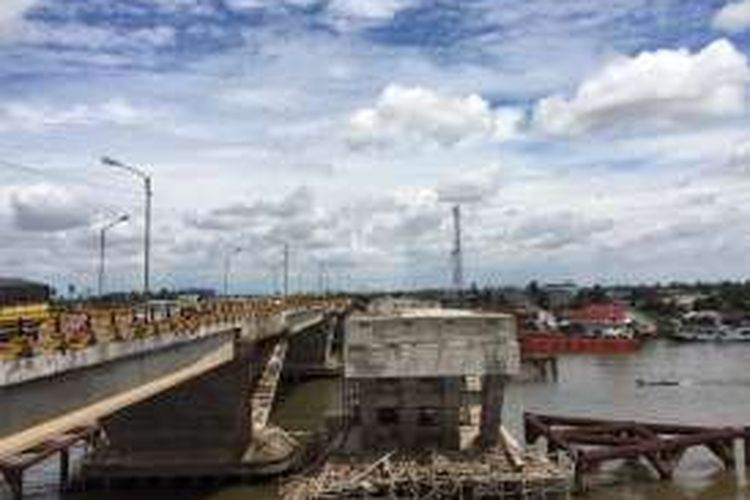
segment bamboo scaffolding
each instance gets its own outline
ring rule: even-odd
[[[389,453],[373,459],[347,457],[326,462],[317,474],[297,478],[282,486],[281,493],[284,500],[319,500],[361,498],[387,498],[442,499],[446,498],[539,499],[562,498],[567,490],[568,479],[558,468],[542,457],[529,453],[524,454],[521,468],[512,462],[501,448],[479,453],[430,452],[421,455]]]

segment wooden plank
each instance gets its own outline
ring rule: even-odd
[[[524,467],[525,463],[523,455],[523,450],[520,445],[504,426],[500,426],[500,437],[503,449],[507,457],[514,469],[520,470]]]
[[[647,422],[642,422],[626,420],[611,420],[581,417],[576,417],[542,414],[533,414],[541,423],[551,426],[597,426],[618,425],[641,426],[649,429],[658,434],[689,434],[715,430],[715,428],[704,426],[699,426],[680,424],[671,424]]]
[[[622,446],[609,449],[586,450],[581,452],[585,455],[587,460],[597,462],[619,458],[636,458],[641,455],[651,452],[672,452],[685,448],[696,446],[706,445],[741,436],[741,431],[733,429],[724,429],[722,430],[716,430],[703,433],[658,440],[639,444]]]

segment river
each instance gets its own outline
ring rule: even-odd
[[[678,344],[666,341],[653,341],[636,354],[605,356],[572,355],[559,358],[559,382],[514,384],[507,391],[504,419],[517,436],[521,438],[521,415],[524,410],[582,416],[618,418],[714,425],[750,425],[750,344]],[[584,500],[675,500],[680,499],[741,500],[750,499],[750,491],[746,484],[745,475],[722,470],[719,464],[707,451],[695,450],[685,455],[672,481],[657,481],[647,467],[619,467],[596,475],[591,493]],[[205,491],[132,491],[58,495],[55,482],[56,473],[54,459],[49,465],[33,469],[27,476],[28,498],[50,500],[101,500],[151,499],[208,500],[262,500],[275,498],[276,483],[231,486]],[[297,385],[282,396],[271,419],[288,430],[303,431],[318,426],[325,412],[334,409],[339,400],[339,383],[332,380],[316,380]],[[637,378],[656,380],[680,380],[680,386],[638,387],[635,382]]]

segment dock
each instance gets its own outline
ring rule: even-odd
[[[526,443],[531,444],[542,438],[546,438],[549,455],[555,455],[559,451],[566,453],[575,465],[574,481],[576,492],[585,492],[588,488],[588,477],[604,463],[619,460],[642,460],[650,465],[661,479],[671,479],[684,453],[693,447],[706,447],[728,469],[735,466],[734,441],[741,440],[744,444],[746,464],[750,459],[750,427],[714,427],[676,424],[600,419],[524,413]]]

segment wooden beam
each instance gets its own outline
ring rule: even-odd
[[[544,414],[532,414],[541,422],[546,425],[553,426],[590,426],[623,425],[633,425],[645,427],[658,434],[691,434],[715,430],[715,428],[703,426],[698,426],[679,424],[672,424],[643,422],[624,420],[611,420],[591,418],[563,416]]]

